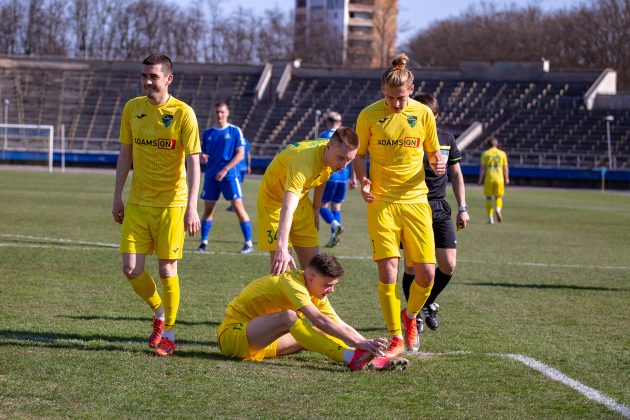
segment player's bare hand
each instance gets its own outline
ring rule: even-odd
[[[510,182],[509,178],[506,178],[504,182],[506,184],[504,185],[509,185],[510,183]]]
[[[297,269],[295,262],[291,254],[288,249],[284,249],[278,248],[274,255],[271,267],[271,275],[279,275],[283,273],[289,269]]]
[[[200,158],[199,159],[200,163],[204,164],[208,162],[208,155],[206,154],[200,154]]]
[[[384,338],[377,338],[375,339],[370,339],[357,343],[356,348],[367,351],[375,356],[380,356],[385,355],[388,343],[388,340]]]
[[[445,161],[440,153],[437,153],[432,163],[431,161],[431,166],[433,170],[436,175],[444,175],[446,172],[446,161]]]
[[[365,177],[361,179],[361,193],[365,202],[370,203],[374,201],[374,197],[372,193],[370,192],[371,186],[371,182],[368,178],[365,178]]]
[[[113,203],[112,212],[113,218],[116,223],[122,224],[124,217],[124,210],[125,212],[123,200],[119,199],[115,199]]]
[[[194,236],[200,229],[200,219],[196,208],[191,207],[187,207],[184,217],[184,221],[185,229],[188,233],[190,237]]]
[[[357,183],[356,179],[351,179],[348,181],[348,185],[350,189],[356,189],[357,187]]]
[[[225,177],[227,173],[228,172],[224,169],[222,169],[215,175],[215,179],[218,181],[222,181]]]
[[[457,230],[462,230],[466,228],[468,223],[470,219],[468,212],[458,212],[456,220]]]

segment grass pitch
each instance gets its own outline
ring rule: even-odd
[[[145,343],[150,332],[150,312],[121,275],[117,245],[121,228],[111,220],[114,174],[52,174],[2,169],[0,179],[0,417],[197,417],[273,417],[504,418],[619,417],[619,412],[591,400],[570,387],[520,363],[497,355],[518,354],[531,357],[628,407],[630,396],[630,195],[589,191],[508,189],[504,209],[505,223],[486,226],[481,189],[467,186],[472,221],[468,229],[459,233],[458,268],[450,285],[439,298],[441,329],[426,332],[421,342],[421,355],[410,356],[411,365],[404,373],[347,372],[344,367],[314,353],[303,353],[255,364],[225,359],[217,350],[215,333],[227,304],[248,281],[269,271],[268,254],[238,255],[243,241],[235,215],[224,211],[227,203],[219,201],[207,255],[193,253],[199,238],[187,240],[180,270],[182,297],[176,330],[177,356],[167,359],[155,358]],[[331,252],[339,257],[347,273],[331,299],[340,316],[369,338],[386,334],[376,295],[376,266],[370,259],[364,205],[358,192],[351,191],[343,211],[346,233]],[[244,184],[246,206],[255,227],[255,198],[259,180],[249,177]],[[151,256],[146,267],[157,278],[157,262]],[[324,244],[329,230],[322,220],[321,240]]]

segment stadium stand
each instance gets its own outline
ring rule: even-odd
[[[436,95],[443,110],[437,122],[458,135],[478,120],[483,126],[482,134],[470,144],[464,155],[464,164],[477,164],[487,138],[497,136],[510,157],[512,165],[528,167],[591,169],[609,165],[606,116],[611,115],[612,168],[630,171],[630,109],[589,109],[584,98],[603,73],[575,71],[543,72],[540,64],[512,63],[501,69],[499,64],[472,63],[454,70],[422,69],[416,71],[416,90]],[[263,85],[264,92],[257,92],[264,66],[182,64],[176,65],[174,82],[171,92],[194,107],[201,129],[212,123],[212,104],[221,98],[229,103],[234,123],[241,126],[252,147],[254,156],[272,156],[282,145],[316,136],[327,110],[334,109],[341,113],[346,124],[353,125],[362,107],[380,98],[380,70],[304,67],[291,69],[285,62],[276,62],[270,68],[270,82]],[[126,100],[141,94],[136,62],[110,62],[69,59],[40,59],[0,56],[0,97],[10,99],[8,123],[65,125],[68,151],[79,153],[115,153],[118,148],[118,133],[122,109]],[[280,94],[276,89],[283,74],[287,83]]]

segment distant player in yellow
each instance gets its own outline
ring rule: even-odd
[[[302,269],[319,251],[319,241],[318,236],[319,216],[323,194],[326,182],[332,173],[343,169],[354,159],[359,143],[356,133],[349,127],[339,127],[330,139],[321,139],[290,144],[276,155],[265,172],[258,193],[257,207],[258,215],[258,246],[260,250],[269,251],[271,258],[271,274],[278,275],[290,268],[297,268],[290,251],[290,247],[294,247]],[[312,203],[308,195],[311,188],[315,189]]]
[[[178,260],[182,258],[185,232],[194,237],[200,226],[197,204],[200,177],[199,153],[201,153],[197,120],[192,108],[168,94],[168,88],[173,79],[171,59],[164,55],[151,55],[142,62],[141,84],[146,96],[137,97],[127,102],[123,110],[120,133],[120,153],[118,159],[112,213],[115,221],[122,224],[120,251],[122,255],[122,269],[135,291],[153,310],[153,330],[149,340],[149,347],[156,348],[155,354],[159,356],[171,356],[175,349],[174,328],[180,297],[179,280],[177,270]],[[145,256],[155,252],[158,259],[160,280],[162,285],[162,297],[158,294],[155,281],[145,269]],[[132,184],[126,209],[122,199],[122,191],[133,162]]]
[[[228,357],[256,361],[295,353],[304,349],[317,352],[344,364],[352,371],[368,368],[378,370],[405,369],[407,360],[381,357],[387,345],[386,338],[367,339],[350,326],[341,320],[326,297],[333,292],[343,274],[343,269],[333,256],[324,253],[317,255],[309,262],[304,271],[288,271],[278,276],[268,275],[252,281],[229,304],[222,322],[217,331],[218,346],[221,352]]]
[[[483,182],[484,188],[484,194],[486,197],[486,208],[488,216],[488,223],[493,225],[494,221],[493,213],[496,213],[496,218],[498,222],[503,222],[502,210],[504,191],[504,186],[510,184],[508,162],[506,153],[498,148],[498,139],[494,137],[488,141],[489,148],[481,154],[480,173],[478,183],[480,186]],[[495,200],[493,209],[493,196]]]
[[[368,230],[372,248],[373,260],[377,262],[379,279],[378,294],[388,331],[392,337],[387,354],[394,357],[406,350],[417,351],[418,343],[416,316],[428,298],[433,284],[436,262],[431,209],[428,202],[423,163],[424,153],[428,154],[430,164],[437,175],[445,174],[446,167],[445,161],[440,152],[435,119],[431,110],[426,105],[409,98],[414,89],[412,72],[406,67],[408,56],[399,53],[381,77],[381,88],[384,98],[363,109],[358,117],[357,128],[360,144],[354,166],[364,200],[368,203]],[[396,282],[397,278],[401,241],[404,247],[408,263],[412,262],[416,277],[411,285],[407,308],[401,312],[401,304]],[[366,152],[370,155],[370,179],[366,175]],[[401,325],[401,314],[405,327],[404,340]]]

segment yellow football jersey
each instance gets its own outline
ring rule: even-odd
[[[428,189],[426,185],[423,163],[424,152],[437,152],[439,148],[435,119],[429,108],[410,98],[406,107],[399,113],[393,112],[382,99],[363,109],[358,117],[356,129],[360,142],[358,154],[363,155],[369,152],[371,191],[376,200],[395,203],[416,203],[426,201]]]
[[[266,170],[259,189],[258,198],[259,203],[263,205],[270,205],[281,206],[285,191],[294,192],[302,200],[306,197],[311,189],[325,183],[332,173],[331,168],[323,164],[323,155],[329,139],[320,139],[311,141],[306,141],[290,144],[276,155]]]
[[[225,315],[230,318],[246,322],[265,314],[274,313],[287,310],[292,310],[296,311],[305,306],[314,305],[324,314],[336,322],[340,322],[340,318],[331,306],[327,297],[320,299],[310,295],[305,285],[304,272],[287,271],[279,276],[269,275],[256,279],[247,285],[228,305]]]
[[[491,147],[482,153],[481,158],[481,165],[486,168],[484,180],[484,183],[489,182],[494,182],[503,183],[504,181],[503,167],[508,164],[507,157],[505,152],[495,147]]]
[[[145,95],[129,100],[123,110],[120,132],[120,143],[131,144],[133,153],[133,172],[129,203],[154,207],[185,207],[187,203],[187,190],[185,163],[185,155],[201,153],[197,120],[192,108],[183,102],[171,96],[165,104],[157,106],[150,103]]]

